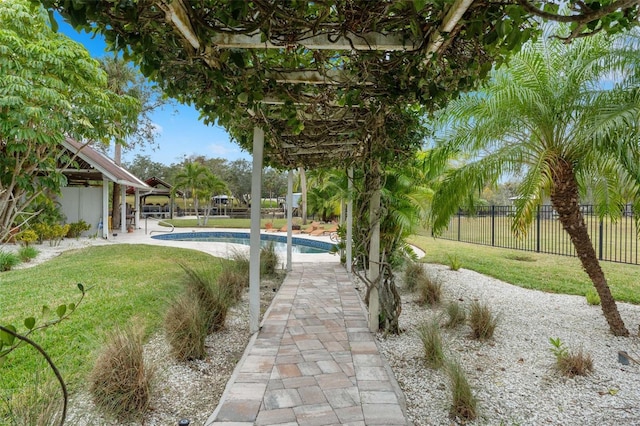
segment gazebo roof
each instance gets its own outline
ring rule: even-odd
[[[148,189],[151,187],[122,167],[116,164],[109,158],[86,143],[81,143],[71,138],[67,137],[62,144],[71,156],[76,156],[74,164],[68,166],[62,170],[70,183],[74,183],[90,181],[100,181],[105,177],[109,180],[118,184],[141,189]]]
[[[144,181],[151,189],[146,195],[163,195],[170,196],[171,194],[172,185],[161,179],[154,176],[149,178]],[[126,191],[128,195],[132,195],[135,193],[135,189],[133,187],[129,187]],[[183,192],[176,189],[175,194],[179,196],[183,196]]]

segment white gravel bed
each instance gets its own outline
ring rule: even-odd
[[[449,417],[450,394],[448,380],[443,370],[435,371],[425,366],[420,341],[415,332],[416,326],[436,317],[444,322],[446,301],[455,300],[466,306],[475,300],[488,304],[499,319],[493,339],[484,343],[469,338],[470,329],[466,324],[455,330],[441,328],[447,356],[459,360],[479,401],[479,418],[469,424],[486,425],[640,425],[640,365],[623,365],[618,362],[618,350],[624,350],[636,359],[640,359],[640,338],[636,335],[640,321],[640,306],[619,303],[618,307],[624,320],[634,337],[622,338],[612,336],[599,306],[589,306],[584,297],[553,294],[524,289],[468,270],[451,271],[447,266],[425,265],[428,274],[439,279],[443,286],[444,303],[435,308],[418,306],[415,295],[403,292],[400,325],[406,332],[398,336],[378,334],[379,345],[406,396],[408,415],[415,425],[447,425],[456,423]],[[587,377],[566,378],[553,368],[555,359],[548,339],[559,337],[569,350],[582,349],[592,357],[595,371]]]

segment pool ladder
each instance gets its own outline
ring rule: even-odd
[[[175,227],[174,225],[166,221],[162,220],[157,220],[158,224],[159,225],[164,224],[169,226],[172,228],[169,230],[153,230],[149,232],[148,231],[148,222],[149,218],[148,215],[145,219],[145,235],[147,234],[151,235],[154,232],[158,232],[158,233],[162,232],[166,233],[170,233],[174,231]],[[154,220],[156,219],[151,218]]]

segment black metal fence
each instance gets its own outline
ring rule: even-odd
[[[461,211],[452,218],[447,229],[438,237],[445,239],[505,248],[569,256],[576,256],[575,250],[568,235],[563,229],[551,205],[543,205],[538,208],[535,219],[525,235],[517,239],[511,231],[515,207],[511,206],[488,206],[479,208],[473,215]],[[637,224],[630,210],[625,209],[621,218],[614,222],[609,219],[599,220],[592,205],[582,205],[581,208],[593,245],[600,260],[622,263],[639,264],[638,242],[639,243]]]

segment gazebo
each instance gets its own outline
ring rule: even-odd
[[[62,171],[67,180],[67,185],[61,188],[60,204],[68,222],[83,220],[92,226],[88,233],[99,234],[104,238],[109,238],[108,220],[109,214],[109,182],[120,184],[122,188],[129,186],[136,193],[152,189],[148,185],[122,167],[117,165],[105,155],[88,144],[79,142],[70,138],[66,138],[62,145],[68,152],[68,158],[76,158],[70,165],[66,165]],[[126,217],[126,207],[123,202],[122,208],[123,213],[122,217]],[[125,221],[123,221],[121,231],[125,232]]]
[[[141,217],[145,217],[148,215],[159,215],[173,219],[173,216],[175,204],[175,194],[181,197],[183,196],[183,192],[179,190],[172,192],[173,186],[161,179],[154,176],[149,178],[144,181],[147,186],[151,188],[149,191],[142,192],[138,192],[136,200],[136,205],[140,206],[139,211]],[[168,201],[168,209],[165,210],[146,208],[147,204],[147,197],[152,195],[155,196],[167,197]],[[136,188],[132,187],[128,187],[126,191],[127,196],[136,196]]]

